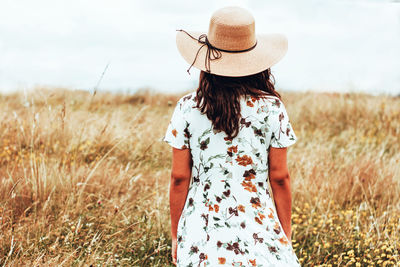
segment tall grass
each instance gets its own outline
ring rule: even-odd
[[[184,94],[168,95],[144,91],[131,95],[99,92],[94,96],[87,92],[61,88],[55,89],[37,88],[31,92],[0,95],[0,265],[6,266],[170,266],[170,234],[168,196],[171,156],[171,148],[161,141],[177,99]],[[304,266],[393,266],[400,263],[400,99],[387,96],[370,96],[361,94],[283,93],[283,98],[299,142],[289,149],[289,164],[292,180],[293,207],[292,216],[293,247]]]

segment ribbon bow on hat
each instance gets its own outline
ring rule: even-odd
[[[206,70],[209,74],[211,72],[210,65],[210,61],[218,59],[222,57],[222,52],[237,53],[249,51],[253,49],[257,44],[257,42],[251,47],[247,49],[241,50],[227,50],[218,48],[213,46],[209,41],[206,34],[201,34],[197,39],[184,30],[180,29],[179,31],[186,33],[188,36],[202,44],[198,50],[197,52],[194,60],[190,66],[187,71],[190,75],[189,71],[194,64],[196,60],[201,49],[205,46],[207,46],[207,50],[205,60],[205,64]]]

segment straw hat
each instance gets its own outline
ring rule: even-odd
[[[201,70],[211,73],[223,76],[230,76],[234,77],[251,75],[267,69],[279,61],[287,53],[287,38],[281,34],[255,34],[255,21],[253,16],[245,9],[231,6],[220,9],[214,12],[210,20],[208,33],[182,30],[177,30],[176,42],[178,50],[185,60],[191,65],[188,70],[193,66]]]

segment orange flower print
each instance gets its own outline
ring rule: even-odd
[[[219,264],[225,264],[226,262],[226,258],[222,257],[218,257],[218,260]]]
[[[234,146],[228,147],[228,152],[238,153],[237,152],[238,145]]]
[[[255,105],[249,100],[246,102],[247,106],[253,107]]]
[[[268,213],[268,218],[272,218],[271,219],[274,217],[272,211],[269,215]]]
[[[255,178],[256,171],[255,173],[254,169],[249,169],[251,170],[246,170],[243,175],[244,176],[246,181],[250,181],[250,180]]]
[[[254,102],[260,98],[257,96],[251,96],[251,100]]]
[[[245,206],[244,206],[240,204],[238,206],[238,210],[242,212],[245,212]]]
[[[210,204],[209,209],[209,211],[213,211],[213,208]]]
[[[234,138],[230,138],[227,136],[223,138],[225,139],[223,140],[228,141],[232,141],[233,139]]]
[[[261,207],[260,199],[257,197],[252,197],[250,200],[251,205],[252,203],[253,208],[256,208]]]
[[[218,212],[219,210],[219,206],[216,204],[214,204],[214,208],[215,212]]]
[[[242,181],[241,185],[245,188],[244,189],[250,192],[257,192],[257,189],[255,185],[250,181]]]
[[[172,133],[174,136],[175,138],[177,134],[177,131],[178,130],[174,129],[173,128]]]
[[[245,155],[241,157],[239,156],[237,156],[236,161],[237,161],[239,165],[246,166],[253,163],[252,158],[249,156]]]
[[[251,266],[257,266],[256,261],[256,259],[252,260],[249,260],[251,264]]]
[[[262,225],[263,224],[261,220],[257,217],[255,217],[255,221],[258,223]]]
[[[262,221],[265,217],[265,215],[259,212],[258,215]]]
[[[281,228],[277,222],[275,222],[274,229],[273,229],[276,234],[280,234],[281,232]]]
[[[288,240],[284,237],[281,237],[279,240],[281,244],[286,245],[288,244]]]
[[[268,209],[272,212],[270,213],[274,212],[274,210],[270,208]]]

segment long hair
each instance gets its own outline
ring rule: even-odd
[[[281,97],[274,87],[275,80],[269,68],[263,71],[249,76],[233,77],[221,76],[201,71],[200,73],[199,86],[196,91],[196,107],[211,120],[214,128],[217,132],[224,131],[230,140],[238,135],[239,131],[241,116],[241,111],[240,98],[243,96],[251,96],[257,99],[272,96]]]

